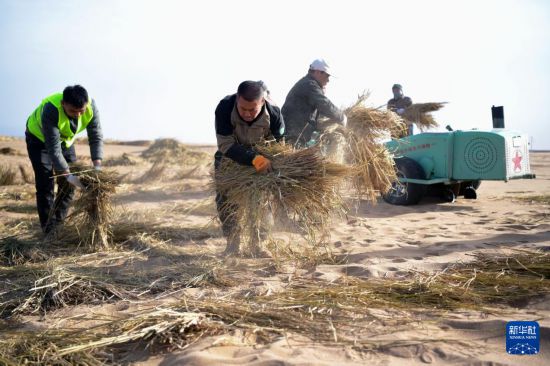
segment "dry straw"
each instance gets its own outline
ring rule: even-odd
[[[423,131],[432,128],[438,127],[439,125],[435,120],[431,113],[432,112],[437,111],[444,107],[446,103],[442,102],[431,102],[427,103],[416,103],[406,108],[402,116],[406,121],[410,123],[414,123]]]
[[[101,323],[95,327],[83,330],[60,329],[43,332],[5,331],[0,336],[0,359],[7,364],[98,364],[102,361],[123,362],[125,353],[143,345],[151,350],[184,348],[204,335],[216,334],[238,328],[255,334],[266,340],[273,340],[273,335],[283,335],[289,332],[301,334],[315,342],[325,344],[346,344],[363,349],[371,349],[392,343],[387,341],[373,341],[369,337],[386,333],[388,326],[410,329],[420,317],[425,317],[427,311],[436,316],[455,309],[489,310],[495,314],[504,309],[502,305],[514,305],[550,294],[550,254],[536,251],[515,250],[496,254],[478,254],[471,263],[458,263],[436,273],[413,273],[401,279],[384,278],[365,280],[345,278],[328,283],[305,277],[293,282],[286,288],[274,293],[243,296],[242,292],[216,297],[202,295],[198,298],[185,298],[162,309],[145,309],[138,314],[120,315],[118,319]],[[377,315],[376,309],[383,309],[387,314]]]
[[[0,186],[12,185],[16,184],[17,173],[16,171],[11,165],[1,164],[0,167]]]
[[[207,153],[199,151],[195,151],[187,147],[174,139],[157,139],[150,147],[143,151],[141,155],[142,157],[156,162],[175,163],[182,165],[194,165],[202,163],[209,158]]]
[[[228,158],[222,160],[221,166],[215,174],[215,188],[227,197],[227,203],[223,208],[239,222],[244,241],[250,245],[260,240],[260,232],[265,226],[271,212],[281,212],[296,224],[302,228],[308,238],[314,239],[321,233],[325,233],[332,213],[342,207],[342,203],[339,188],[343,180],[350,175],[350,169],[346,166],[328,161],[317,147],[295,150],[289,145],[278,143],[256,145],[255,150],[272,161],[273,171],[265,174],[257,173],[253,167],[241,165]]]
[[[329,124],[321,136],[321,145],[331,159],[342,159],[353,167],[354,173],[352,180],[352,184],[359,198],[366,199],[374,203],[376,202],[380,192],[385,192],[390,189],[393,182],[397,179],[394,166],[393,158],[381,141],[404,130],[406,126],[399,116],[391,111],[364,106],[369,94],[362,94],[354,104],[345,110],[348,121],[347,128],[334,124]]]
[[[68,219],[69,226],[72,230],[76,230],[81,244],[93,251],[108,248],[112,242],[112,222],[114,213],[114,209],[112,201],[116,188],[120,182],[120,177],[115,171],[105,170],[98,171],[93,169],[87,169],[80,167],[75,167],[71,169],[79,178],[84,187],[79,196],[74,203],[74,210]]]
[[[20,163],[19,168],[19,169],[23,183],[30,184],[35,184],[34,173],[31,167],[21,164]]]

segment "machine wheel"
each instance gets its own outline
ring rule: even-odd
[[[478,189],[481,183],[481,181],[479,180],[475,180],[473,181],[466,181],[461,183],[460,190],[458,195],[460,196],[464,196],[466,195],[466,191],[471,189],[472,187],[474,191]]]
[[[383,199],[387,202],[396,205],[410,205],[417,204],[424,195],[426,191],[426,185],[413,183],[395,181],[388,192],[382,195]],[[415,160],[405,157],[395,159],[395,162],[398,178],[425,179],[425,174],[422,168]]]
[[[445,188],[442,193],[442,198],[445,202],[449,202],[451,203],[455,202],[456,198],[456,196],[452,188]]]

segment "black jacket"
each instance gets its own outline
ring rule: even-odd
[[[219,103],[215,111],[215,128],[218,141],[218,147],[219,151],[224,152],[224,155],[243,165],[252,165],[252,161],[257,154],[251,147],[240,143],[234,127],[231,120],[231,116],[236,104],[237,95],[233,94],[222,99]],[[266,109],[270,119],[269,130],[264,132],[279,141],[284,136],[285,130],[285,126],[280,109],[266,101],[261,113],[255,120],[249,123],[251,129],[255,128],[254,123],[260,119]],[[222,148],[220,141],[223,141],[223,145],[227,146],[228,140],[230,144],[230,148]]]

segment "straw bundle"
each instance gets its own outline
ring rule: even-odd
[[[406,126],[398,115],[390,111],[367,107],[363,105],[369,94],[359,95],[357,102],[344,111],[348,119],[347,129],[335,123],[327,127],[321,137],[321,147],[329,152],[330,157],[334,160],[334,153],[330,154],[336,150],[337,154],[336,159],[340,159],[338,155],[343,156],[345,161],[353,167],[355,173],[352,178],[352,184],[359,198],[366,199],[375,203],[380,192],[385,192],[391,188],[392,183],[397,179],[392,156],[381,142],[381,140],[406,129]]]
[[[209,158],[208,154],[200,151],[194,151],[174,139],[157,139],[150,147],[142,152],[141,157],[155,161],[158,161],[190,165],[198,164]]]
[[[32,184],[34,184],[35,180],[34,177],[34,173],[31,167],[25,165],[19,164],[19,169],[23,183]]]
[[[23,154],[17,150],[11,147],[2,147],[4,148],[0,148],[0,155],[11,155],[18,156],[22,156],[25,154]]]
[[[274,172],[263,174],[257,174],[253,167],[241,165],[230,159],[224,158],[219,169],[215,174],[215,188],[227,197],[227,204],[222,209],[230,210],[229,214],[234,215],[240,224],[246,242],[250,243],[259,240],[260,230],[271,212],[282,210],[292,216],[295,223],[303,229],[312,240],[316,234],[322,232],[327,228],[329,217],[334,210],[343,206],[338,188],[343,179],[350,175],[350,169],[343,165],[329,162],[316,147],[296,151],[289,145],[276,143],[255,146],[255,151],[271,160]]]
[[[140,161],[136,158],[127,153],[123,153],[123,154],[117,157],[113,157],[108,159],[105,159],[102,163],[102,165],[107,167],[118,166],[130,166],[137,165]]]
[[[0,186],[11,185],[15,184],[16,182],[17,171],[11,166],[2,164],[1,166],[0,164]]]
[[[98,171],[76,167],[71,170],[77,174],[85,189],[81,191],[79,196],[74,203],[74,211],[69,218],[69,222],[73,223],[78,231],[79,241],[91,250],[95,250],[109,248],[112,234],[112,221],[114,210],[112,203],[112,197],[116,189],[120,182],[120,177],[116,172],[107,170]]]
[[[439,126],[431,114],[431,112],[437,111],[444,107],[445,103],[435,102],[431,102],[429,103],[416,103],[406,108],[402,116],[405,120],[411,123],[415,123],[422,131]]]

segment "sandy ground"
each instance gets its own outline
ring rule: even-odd
[[[337,220],[332,227],[330,243],[333,252],[346,259],[339,264],[320,264],[292,275],[313,277],[320,281],[333,281],[344,276],[366,279],[386,277],[398,277],[410,270],[435,271],[458,261],[469,261],[473,253],[499,251],[511,248],[550,248],[550,208],[548,204],[521,198],[550,194],[550,153],[531,153],[531,166],[538,179],[503,182],[482,181],[477,200],[460,199],[453,203],[445,203],[433,198],[424,199],[419,205],[406,207],[388,205],[381,200],[377,205],[361,203],[344,219]],[[413,365],[550,365],[550,302],[546,299],[539,299],[499,313],[493,313],[465,310],[450,312],[439,318],[433,318],[428,315],[404,327],[378,325],[370,340],[404,340],[401,346],[381,347],[371,351],[361,351],[349,345],[321,345],[294,334],[267,344],[252,344],[244,334],[235,333],[203,338],[184,350],[169,353],[136,357],[135,365]],[[124,184],[117,195],[117,210],[155,219],[160,226],[198,227],[209,224],[214,213],[212,194],[208,188],[208,167],[202,167],[183,179],[168,179],[169,171],[160,180],[139,184]],[[288,273],[275,270],[256,270],[269,267],[269,259],[247,259],[228,263],[234,266],[232,274],[239,283],[227,291],[277,291],[290,281]],[[541,354],[534,356],[511,356],[505,352],[505,323],[512,320],[537,320],[541,327]],[[0,187],[0,193],[28,192],[19,202],[6,197],[0,200],[0,222],[5,223],[37,217],[33,211],[33,186],[28,184]],[[171,244],[190,251],[199,250],[218,257],[226,245],[215,222],[212,236],[172,239]],[[2,163],[27,164],[24,141],[0,141],[0,148],[8,146],[22,152],[21,156],[1,156]],[[106,158],[120,156],[123,152],[138,157],[145,147],[108,144],[106,148]],[[89,312],[91,307],[80,305],[48,315],[54,320]],[[142,167],[121,167],[121,171],[128,174],[127,181],[137,178],[147,168],[144,161]],[[118,312],[120,307],[116,304],[92,307],[92,312]],[[166,266],[169,259],[149,257],[146,266]],[[90,155],[86,145],[77,145],[79,155]],[[198,147],[213,156],[213,147]],[[293,235],[289,240],[299,245],[300,239]],[[365,322],[365,332],[370,334],[368,318]],[[31,317],[26,320],[33,324],[39,320]],[[283,232],[277,236],[287,237],[292,234]],[[175,166],[183,171],[192,168]]]

